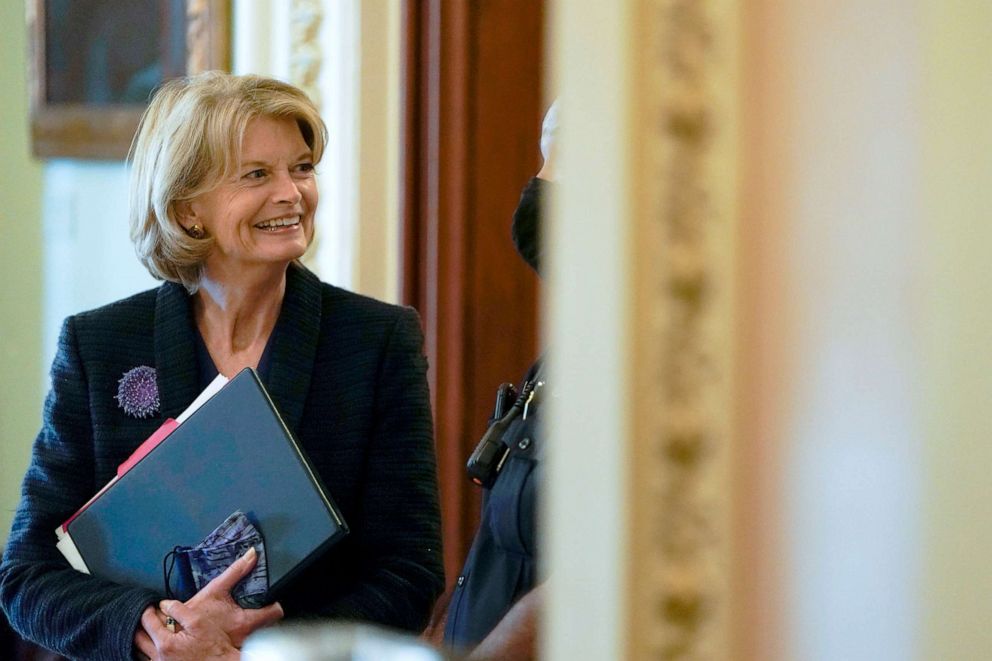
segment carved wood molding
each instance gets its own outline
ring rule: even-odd
[[[730,481],[733,271],[735,128],[734,88],[737,51],[736,20],[726,0],[642,0],[639,4],[639,59],[633,60],[637,141],[634,170],[640,197],[635,202],[635,395],[631,455],[634,475],[628,496],[632,507],[629,606],[631,658],[688,659],[730,659],[729,625]]]

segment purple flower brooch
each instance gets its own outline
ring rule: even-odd
[[[126,372],[119,381],[118,391],[116,397],[120,407],[126,414],[138,418],[145,418],[152,415],[158,411],[160,403],[155,369],[147,366],[138,366]]]

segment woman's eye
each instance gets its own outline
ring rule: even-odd
[[[265,169],[256,169],[247,173],[242,177],[245,179],[255,180],[263,178],[266,174]]]
[[[314,172],[315,168],[314,164],[309,162],[304,162],[296,165],[295,169],[299,173],[304,174],[308,174]]]

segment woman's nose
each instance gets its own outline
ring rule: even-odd
[[[287,170],[277,173],[274,179],[273,201],[279,203],[285,203],[296,204],[302,199],[302,195],[300,191],[297,183]]]

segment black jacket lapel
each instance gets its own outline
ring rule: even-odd
[[[310,382],[320,334],[322,301],[320,281],[313,273],[294,263],[288,267],[286,290],[279,319],[276,326],[269,377],[266,387],[289,429],[297,433],[310,387]]]
[[[182,286],[174,283],[164,283],[157,292],[154,330],[155,336],[154,342],[161,411],[163,416],[175,418],[191,403],[198,393],[198,380],[193,323],[188,294]]]

